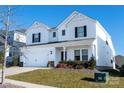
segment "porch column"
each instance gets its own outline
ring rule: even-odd
[[[92,56],[96,56],[95,53],[94,45],[92,43],[91,49],[92,47]]]
[[[63,47],[63,60],[65,61],[66,56],[65,58],[66,55],[65,53],[66,51],[66,47]]]
[[[96,45],[92,45],[93,56],[97,59],[96,60],[98,59],[98,50]]]

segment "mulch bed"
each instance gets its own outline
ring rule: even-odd
[[[73,71],[85,73],[90,73],[101,72],[96,69],[92,70],[88,69],[74,69],[62,68],[55,68],[53,69],[59,69],[57,70],[61,69],[60,70],[64,69],[62,70]]]
[[[6,84],[0,84],[0,88],[23,88],[25,87],[15,85],[8,83],[4,83]]]

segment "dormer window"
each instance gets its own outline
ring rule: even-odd
[[[75,27],[75,38],[82,37],[87,37],[87,27],[85,26],[81,26],[83,27]]]
[[[32,34],[32,43],[39,42],[40,42],[40,40],[41,34],[39,33],[35,33],[37,34]]]
[[[53,32],[53,38],[57,37],[56,36],[56,32]]]
[[[62,30],[62,36],[65,36],[65,30]]]

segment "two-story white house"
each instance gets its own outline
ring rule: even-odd
[[[20,61],[24,63],[22,64],[25,66],[37,66],[46,67],[49,60],[50,61],[54,61],[55,65],[60,61],[63,60],[75,60],[88,61],[93,55],[96,59],[96,65],[98,66],[102,66],[115,68],[115,59],[114,61],[115,51],[112,42],[111,37],[103,27],[98,21],[91,18],[76,11],[75,11],[69,16],[55,28],[51,28],[42,23],[36,22],[33,23],[32,26],[27,29],[26,34],[26,46],[21,48],[22,56],[21,54]]]

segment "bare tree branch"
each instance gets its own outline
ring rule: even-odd
[[[8,41],[7,43],[8,37],[8,32],[9,32],[11,27],[14,22],[15,24],[15,22],[11,20],[11,16],[12,17],[16,15],[12,12],[15,11],[18,7],[5,6],[3,9],[3,6],[1,10],[0,8],[1,11],[0,16],[0,22],[5,29],[4,32],[6,33],[2,35],[1,33],[0,36],[1,37],[4,39],[4,62],[2,66],[2,79],[1,83],[4,84],[5,80],[5,76],[6,62],[7,61],[6,54],[8,47]]]

